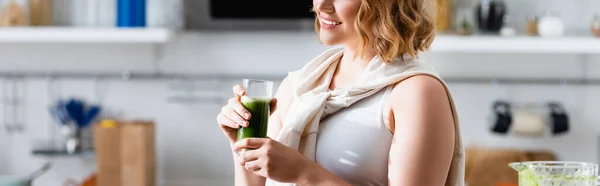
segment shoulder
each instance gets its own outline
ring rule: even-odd
[[[443,134],[450,139],[450,133],[453,128],[454,118],[453,110],[449,94],[444,83],[436,77],[429,75],[416,75],[395,84],[389,96],[389,108],[392,116],[389,125],[390,130],[394,133],[398,132],[398,129],[405,132],[409,131],[413,133],[428,136],[432,134]],[[440,133],[438,130],[446,131]],[[438,131],[439,133],[433,132]]]
[[[406,100],[404,99],[419,100],[429,102],[431,102],[427,100],[437,100],[439,101],[444,99],[448,100],[448,96],[446,88],[444,83],[439,79],[431,75],[423,74],[419,74],[408,78],[395,84],[390,95],[390,98],[392,105],[400,106],[398,100]]]
[[[431,75],[419,74],[421,75],[415,75],[400,82],[395,85],[394,86],[389,96],[389,108],[393,116],[395,122],[390,124],[390,129],[398,128],[393,123],[431,123],[430,120],[435,120],[439,119],[452,121],[453,114],[450,95],[444,83],[436,77]],[[439,123],[439,121],[434,122],[435,123]]]

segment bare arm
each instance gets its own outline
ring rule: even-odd
[[[286,112],[293,99],[291,92],[291,87],[289,77],[286,77],[280,85],[278,89],[275,97],[277,102],[275,108],[272,108],[272,113],[269,118],[268,137],[274,138],[278,134],[281,129],[282,125],[282,117]],[[251,171],[247,170],[239,163],[237,158],[234,158],[235,174],[235,186],[246,186],[265,185],[265,178],[257,175]],[[235,152],[233,156],[237,156]]]
[[[450,104],[445,88],[438,80],[432,77],[424,75],[419,75],[405,80],[397,85],[393,90],[390,98],[394,121],[390,125],[394,135],[389,157],[389,185],[396,186],[408,186],[412,185],[427,186],[440,186],[445,185],[453,154],[455,136],[454,121]]]

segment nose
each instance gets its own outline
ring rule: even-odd
[[[321,12],[330,13],[335,12],[335,8],[334,8],[332,0],[314,0],[314,10],[317,12]]]

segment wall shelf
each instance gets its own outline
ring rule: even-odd
[[[434,41],[431,47],[431,52],[456,52],[479,53],[548,53],[571,54],[600,54],[600,38],[596,38],[591,36],[568,36],[553,38],[549,38],[526,36],[520,36],[506,37],[491,35],[478,35],[466,36],[443,34],[439,34]],[[156,44],[165,43],[171,40],[176,34],[173,30],[162,28],[102,28],[80,27],[6,27],[0,29],[0,43],[133,43],[145,43]],[[206,33],[200,32],[201,35],[208,35],[212,41],[217,42],[221,40],[228,41],[228,37],[242,36],[255,37],[273,37],[269,33],[237,32],[225,34]],[[278,37],[289,35],[290,42],[294,42],[295,38],[314,37],[314,32],[279,32]]]
[[[96,156],[95,151],[91,150],[80,151],[72,153],[68,153],[66,150],[52,149],[34,149],[36,150],[32,150],[31,154],[35,156],[46,157],[80,157],[95,158]]]
[[[431,46],[431,52],[458,52],[481,53],[548,53],[571,54],[600,54],[600,38],[596,38],[591,36],[569,36],[550,38],[527,36],[514,36],[510,37],[494,36],[478,36],[438,35]]]
[[[591,36],[581,32],[573,32],[573,34],[552,38],[521,35],[506,37],[495,35],[474,35],[466,36],[442,33],[437,35],[430,49],[431,52],[464,53],[529,53],[536,54],[540,53],[545,54],[600,54],[600,38]],[[200,40],[204,43],[208,43],[212,44],[217,43],[225,46],[234,45],[238,45],[242,46],[251,43],[256,43],[263,48],[269,48],[280,49],[282,45],[287,45],[302,46],[307,48],[316,49],[319,53],[331,47],[319,44],[314,31],[226,31],[220,32],[198,31],[187,31],[182,34],[186,41]],[[264,41],[271,41],[278,40],[272,44]]]
[[[83,27],[79,28],[71,27],[6,27],[4,28],[0,28],[0,43],[164,43],[169,41],[173,37],[174,32],[168,29],[160,28],[99,28]]]

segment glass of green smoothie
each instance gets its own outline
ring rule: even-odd
[[[273,82],[269,81],[262,80],[248,79],[243,79],[243,85],[246,90],[246,95],[241,98],[241,102],[244,107],[250,112],[251,116],[248,121],[249,123],[248,127],[242,127],[238,130],[237,141],[245,138],[267,138],[268,119],[270,115],[270,105],[272,97],[273,87]]]

